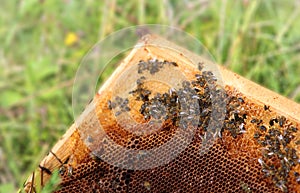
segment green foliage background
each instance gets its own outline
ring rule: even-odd
[[[0,7],[0,192],[11,192],[16,191],[50,148],[68,128],[73,122],[71,99],[72,85],[76,70],[83,56],[96,42],[102,39],[108,34],[124,27],[146,23],[171,25],[179,28],[191,34],[200,40],[210,51],[219,63],[248,78],[298,102],[300,102],[300,9],[300,2],[296,0],[277,1],[273,0],[264,1],[260,0],[187,0],[183,1],[167,0],[156,0],[150,1],[140,0],[124,1],[126,0],[87,1],[63,0],[3,0]],[[73,43],[66,42],[71,34],[76,37]]]

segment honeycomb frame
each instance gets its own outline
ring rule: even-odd
[[[39,169],[30,176],[25,184],[25,192],[34,192],[35,187],[40,182],[42,186],[46,183],[54,170],[60,170],[62,179],[60,192],[136,192],[249,192],[297,192],[300,188],[298,181],[300,170],[299,163],[294,163],[288,174],[284,174],[286,183],[281,179],[274,182],[275,175],[271,166],[278,169],[283,167],[280,161],[288,158],[279,159],[269,149],[274,146],[265,143],[277,143],[276,139],[267,141],[274,135],[278,138],[282,138],[284,132],[292,135],[288,146],[296,151],[296,162],[299,162],[300,146],[296,143],[300,140],[299,131],[300,105],[239,76],[219,66],[225,86],[225,90],[230,99],[226,107],[234,109],[227,115],[225,123],[230,124],[230,120],[234,119],[236,125],[227,127],[223,130],[221,138],[214,142],[212,149],[208,149],[205,156],[194,156],[195,152],[199,152],[203,138],[195,138],[188,148],[173,161],[161,168],[154,168],[151,172],[126,170],[110,166],[92,154],[81,138],[79,129],[88,129],[98,117],[94,117],[104,112],[111,112],[106,102],[111,99],[109,88],[115,78],[121,75],[125,68],[142,60],[146,61],[153,57],[167,61],[175,62],[182,71],[190,68],[189,62],[186,58],[194,58],[205,63],[209,62],[194,54],[155,35],[147,35],[140,40],[144,47],[134,48],[115,71],[112,76],[104,85],[94,99],[81,116],[82,122],[78,128],[73,125],[40,164]],[[153,47],[152,44],[164,44],[181,51],[178,53],[170,53],[162,48]],[[192,80],[197,72],[191,68],[187,75]],[[293,150],[289,150],[285,153],[293,157],[295,153],[289,153]],[[274,134],[273,130],[278,130],[279,134]],[[94,109],[95,103],[100,104]],[[39,177],[39,180],[32,180]],[[238,113],[233,112],[238,109]],[[298,130],[293,131],[293,127]]]

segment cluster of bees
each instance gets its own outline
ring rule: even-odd
[[[286,118],[282,116],[278,116],[280,117],[271,118],[268,124],[263,124],[261,120],[254,119],[250,122],[258,127],[258,131],[254,135],[255,140],[263,147],[262,157],[258,159],[258,161],[262,167],[262,170],[266,177],[270,177],[275,185],[279,188],[284,192],[288,191],[287,187],[288,179],[291,169],[296,165],[300,164],[300,160],[295,149],[290,146],[291,142],[295,137],[295,133],[297,132],[297,128],[292,125],[285,126]],[[297,183],[300,184],[300,178],[298,172],[294,172],[294,176]],[[271,160],[275,158],[280,164],[275,165]]]
[[[191,123],[192,126],[198,126],[198,122],[197,118],[200,114],[199,104],[197,102],[199,96],[192,87],[191,83],[187,81],[182,82],[182,87],[177,90],[173,88],[169,89],[169,91],[165,93],[156,93],[153,98],[149,98],[151,91],[147,90],[139,79],[137,82],[138,88],[132,92],[136,99],[143,102],[139,111],[143,115],[145,120],[156,121],[164,121],[171,120],[174,126],[179,126],[184,129],[188,128],[188,123]]]
[[[156,73],[161,69],[165,66],[163,65],[169,65],[178,66],[176,62],[162,61],[160,61],[156,59],[151,59],[147,61],[141,60],[139,61],[138,66],[138,73],[140,74],[144,72],[145,71],[149,71],[152,75]]]
[[[108,102],[108,107],[110,110],[118,108],[120,110],[116,111],[115,116],[119,116],[121,113],[130,111],[131,110],[129,106],[128,107],[129,101],[127,98],[125,99],[118,96],[116,96],[114,101],[112,102],[110,99]]]
[[[248,122],[251,124],[257,129],[253,136],[254,140],[262,147],[262,157],[259,158],[258,161],[262,168],[265,177],[271,179],[275,186],[279,188],[282,192],[287,192],[288,190],[287,184],[292,168],[299,164],[300,164],[300,160],[295,149],[291,147],[291,143],[294,138],[296,133],[299,130],[294,126],[287,123],[286,117],[282,116],[278,116],[272,118],[265,123],[262,119],[253,118]],[[222,131],[228,130],[233,138],[236,138],[240,135],[246,133],[245,125],[247,124],[247,113],[238,108],[245,103],[244,99],[239,96],[230,96],[228,100],[226,117]],[[300,174],[297,172],[293,172],[296,183],[300,184]],[[269,106],[264,105],[263,111],[271,111]],[[300,144],[300,140],[295,141],[295,145]]]
[[[295,126],[287,123],[286,117],[282,116],[273,117],[266,122],[260,119],[254,118],[248,121],[248,117],[246,112],[241,110],[240,106],[244,104],[245,102],[243,98],[239,96],[230,96],[228,100],[226,117],[222,131],[228,130],[233,138],[246,133],[245,125],[249,122],[256,128],[256,131],[253,135],[254,140],[262,147],[262,156],[258,160],[259,164],[261,165],[264,176],[272,180],[273,184],[283,192],[288,192],[288,180],[292,168],[299,164],[300,164],[300,160],[295,149],[291,147],[291,143],[295,136],[295,135],[298,130]],[[292,172],[296,183],[300,184],[300,174],[297,172]],[[271,112],[270,107],[265,105],[264,106],[263,110]],[[295,145],[300,144],[300,140],[295,141]]]
[[[244,101],[242,97],[232,96],[231,97],[227,96],[227,111],[226,116],[224,121],[224,125],[222,129],[222,132],[226,130],[230,132],[230,133],[233,138],[237,138],[237,136],[242,134],[246,132],[245,127],[247,116],[248,115],[244,112],[241,112],[237,110],[237,106],[238,107],[245,102]]]
[[[209,124],[213,124],[213,120],[210,120],[212,109],[212,98],[218,99],[214,102],[219,103],[224,102],[224,95],[221,89],[217,89],[216,82],[217,80],[211,71],[204,71],[200,74],[196,74],[194,80],[190,81],[185,80],[180,83],[181,87],[177,89],[171,88],[166,93],[154,93],[153,97],[150,97],[154,92],[145,87],[144,83],[146,79],[143,75],[136,80],[136,88],[128,93],[133,96],[134,96],[136,101],[143,101],[139,111],[143,116],[145,120],[150,122],[148,123],[161,122],[170,120],[174,126],[185,129],[189,127],[189,126],[198,128],[201,127],[206,132]],[[154,59],[146,61],[141,60],[138,64],[138,74],[143,74],[144,72],[148,72],[152,75],[156,73],[166,65],[178,66],[175,62],[161,61]],[[114,114],[117,116],[130,109],[128,106],[128,99],[124,99],[117,96],[113,101],[108,100],[108,108],[112,109],[120,107],[121,111],[118,111]],[[200,62],[198,66],[199,72],[203,68]]]

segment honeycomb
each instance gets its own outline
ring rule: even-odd
[[[299,127],[296,122],[279,114],[270,107],[256,102],[229,86],[220,89],[212,72],[203,70],[200,62],[190,79],[182,81],[177,89],[165,88],[159,90],[151,88],[143,74],[148,73],[153,75],[165,68],[178,68],[177,62],[154,59],[137,61],[137,69],[138,75],[135,88],[130,91],[128,97],[114,96],[110,94],[96,96],[96,117],[81,126],[86,128],[85,124],[94,125],[99,119],[107,137],[96,137],[88,135],[85,139],[92,142],[87,153],[76,164],[64,163],[57,158],[61,164],[60,170],[61,182],[55,193],[76,192],[175,192],[295,192],[299,192],[300,182],[300,169],[299,148],[300,144]],[[116,120],[127,112],[140,124],[132,125],[129,131],[123,128],[123,123]],[[220,103],[225,102],[224,113],[222,107],[215,107],[217,112],[224,114],[222,126],[218,128],[219,117],[213,113],[213,106],[216,101]],[[153,157],[146,155],[148,151],[163,146],[176,137],[175,142],[168,146]],[[125,148],[139,153],[138,155],[121,152],[110,143],[108,138],[116,144]],[[172,149],[173,159],[163,160],[170,155],[169,149]],[[118,164],[109,164],[111,160],[116,160]],[[159,130],[154,126],[159,124]],[[213,97],[217,100],[212,102]]]

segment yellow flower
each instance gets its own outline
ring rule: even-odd
[[[64,43],[66,46],[71,46],[77,43],[79,39],[78,35],[77,34],[73,32],[70,32],[65,36]]]

